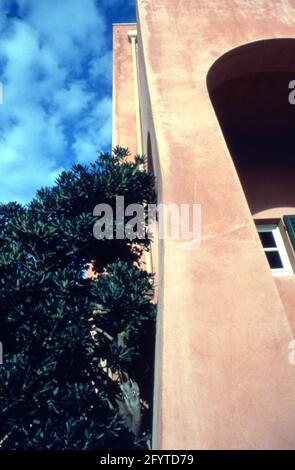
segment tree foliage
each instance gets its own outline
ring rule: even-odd
[[[139,446],[146,440],[150,424],[151,386],[152,378],[154,329],[153,278],[138,266],[143,250],[148,249],[148,240],[96,240],[92,233],[94,221],[93,209],[99,202],[108,203],[114,208],[116,195],[124,195],[126,205],[130,203],[146,204],[154,201],[154,176],[143,169],[144,158],[137,156],[133,162],[127,162],[127,149],[116,148],[112,155],[103,154],[90,166],[75,165],[70,171],[64,171],[58,178],[54,187],[40,189],[30,204],[24,206],[14,203],[0,205],[0,339],[3,345],[4,363],[0,367],[0,449],[81,449],[122,448]],[[141,405],[146,408],[139,433],[132,433],[124,415],[124,382],[136,384],[139,388]],[[91,263],[96,277],[89,278],[84,274]]]

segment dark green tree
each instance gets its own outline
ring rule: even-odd
[[[116,148],[112,155],[103,154],[90,166],[75,165],[71,170],[61,173],[54,187],[40,189],[31,203],[25,206],[14,203],[0,205],[0,339],[3,345],[4,361],[0,368],[0,449],[78,449],[129,448],[145,445],[150,427],[150,415],[153,368],[155,307],[152,302],[153,292],[153,277],[139,266],[142,252],[148,249],[148,239],[98,240],[93,236],[94,217],[93,210],[98,203],[108,203],[115,209],[116,195],[125,196],[125,204],[136,203],[145,205],[154,201],[154,176],[143,169],[144,157],[137,156],[133,162],[127,162],[127,149]],[[91,264],[95,277],[88,278],[85,274]]]

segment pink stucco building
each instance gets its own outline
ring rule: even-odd
[[[295,366],[290,363],[290,343],[295,336],[295,218],[289,217],[295,214],[295,107],[293,93],[295,74],[295,0],[137,0],[137,24],[114,25],[113,124],[113,142],[148,155],[149,165],[156,173],[158,202],[202,204],[202,240],[198,250],[184,251],[179,240],[162,240],[153,246],[153,269],[157,272],[158,298],[153,445],[154,449],[287,449],[295,447]]]

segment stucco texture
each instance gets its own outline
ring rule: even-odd
[[[146,152],[149,137],[157,185],[159,203],[202,204],[202,238],[200,248],[193,250],[184,250],[182,241],[168,239],[158,242],[157,269],[159,290],[158,301],[153,444],[153,449],[289,449],[295,447],[295,367],[288,362],[288,347],[293,335],[294,322],[293,318],[294,278],[276,281],[272,276],[260,243],[253,220],[259,202],[251,188],[255,187],[255,177],[247,176],[250,171],[248,165],[243,173],[246,184],[238,172],[222,131],[214,105],[214,90],[230,78],[225,73],[235,73],[230,79],[236,79],[244,71],[235,69],[218,74],[212,89],[208,89],[208,72],[221,56],[245,44],[266,39],[295,37],[295,12],[287,0],[137,0],[138,58],[139,64],[141,121],[144,148]],[[116,69],[114,83],[116,88],[114,140],[133,147],[136,134],[132,83],[118,83],[119,70],[131,70],[130,48],[119,46],[120,33],[117,29],[114,60]],[[294,209],[293,201],[283,208]],[[246,198],[246,185],[251,194]]]

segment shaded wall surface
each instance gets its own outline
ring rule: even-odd
[[[295,12],[287,1],[246,0],[137,0],[140,96],[143,142],[147,142],[149,133],[153,162],[157,177],[159,202],[202,204],[202,237],[200,249],[184,250],[182,240],[164,240],[159,243],[158,270],[159,294],[155,386],[153,447],[164,449],[250,449],[295,448],[295,370],[288,362],[288,345],[293,336],[292,277],[287,284],[274,281],[260,243],[249,206],[259,203],[245,198],[246,188],[255,185],[248,162],[243,175],[237,171],[238,165],[242,168],[245,163],[234,161],[234,153],[226,138],[214,108],[213,92],[227,81],[239,79],[242,70],[230,66],[208,90],[208,73],[219,58],[226,53],[245,44],[268,38],[292,38],[295,33]],[[291,199],[287,204],[291,211],[294,206]]]

